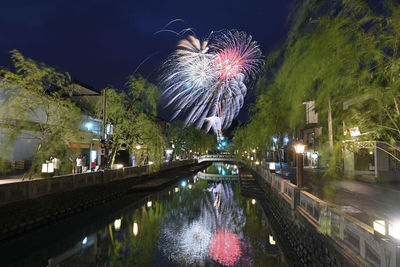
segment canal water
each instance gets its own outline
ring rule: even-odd
[[[221,179],[224,179],[225,176],[230,175],[235,175],[237,176],[237,180],[239,180],[239,170],[237,165],[231,164],[224,162],[212,162],[214,163],[202,171],[204,172],[202,173],[214,174],[221,175]]]
[[[132,209],[124,209],[106,220],[108,222],[91,231],[83,233],[76,242],[68,247],[62,252],[47,258],[48,266],[213,266],[285,266],[285,261],[258,200],[242,196],[240,186],[238,166],[221,163],[215,163],[201,172],[216,175],[202,180],[200,173],[194,176],[182,178],[178,183],[162,191],[144,197]],[[232,179],[232,175],[237,175],[238,180]]]

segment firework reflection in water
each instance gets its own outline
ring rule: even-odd
[[[240,239],[243,237],[242,230],[246,223],[246,219],[243,209],[239,208],[239,199],[235,199],[232,184],[228,183],[223,183],[218,186],[211,186],[204,192],[205,196],[199,204],[201,212],[194,220],[177,220],[172,218],[183,218],[182,209],[171,211],[164,220],[160,230],[160,235],[158,243],[160,251],[172,261],[180,265],[192,265],[199,264],[211,257],[215,260],[221,263],[231,263],[240,260],[241,250],[241,244]],[[235,256],[228,259],[219,252],[222,248],[223,237],[227,237],[228,247],[234,247]],[[213,205],[217,196],[219,190],[221,201],[219,208]],[[233,234],[236,237],[239,243],[233,242],[230,238]],[[224,235],[218,234],[226,232],[231,234]]]

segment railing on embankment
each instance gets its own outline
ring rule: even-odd
[[[138,176],[147,175],[151,173],[149,164],[145,166],[133,167],[129,167],[113,170],[108,170],[79,174],[71,174],[58,176],[50,178],[27,180],[19,182],[3,184],[0,185],[0,206],[3,205],[19,201],[37,198],[43,196],[72,190],[85,187],[102,184],[106,184],[115,181]],[[183,160],[181,161],[175,161],[161,164],[159,171],[180,167],[194,163],[194,160]]]
[[[326,235],[329,239],[334,241],[345,252],[349,252],[350,256],[354,255],[354,259],[359,260],[357,264],[377,266],[400,266],[400,249],[399,242],[390,238],[380,236],[374,232],[373,228],[348,215],[309,193],[300,189],[289,181],[261,166],[252,165],[252,168],[265,182],[269,187],[271,192],[275,192],[280,201],[288,203],[292,210],[293,217],[300,215],[303,217],[322,234]],[[314,244],[308,244],[310,248]],[[331,262],[329,265],[336,265]]]

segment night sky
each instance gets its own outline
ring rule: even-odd
[[[135,71],[139,65],[143,62],[137,72],[154,82],[157,81],[158,70],[162,62],[174,49],[179,37],[169,32],[156,33],[172,20],[183,19],[167,28],[179,31],[186,28],[193,28],[198,38],[207,37],[210,31],[225,29],[236,29],[246,31],[258,41],[265,56],[271,50],[283,44],[287,33],[287,17],[291,10],[293,0],[224,0],[202,1],[189,0],[183,1],[162,0],[158,1],[146,0],[113,1],[109,0],[77,1],[38,0],[34,1],[2,0],[0,4],[0,66],[10,68],[10,50],[17,49],[26,56],[45,63],[62,72],[69,72],[73,78],[90,85],[99,90],[109,85],[122,88],[127,76]],[[161,110],[161,117],[168,118],[169,112]],[[245,109],[239,117],[246,120]]]

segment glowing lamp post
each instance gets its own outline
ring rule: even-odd
[[[294,146],[295,148],[296,153],[297,157],[297,184],[298,188],[302,188],[303,186],[303,161],[304,145],[300,143],[299,143]]]

